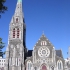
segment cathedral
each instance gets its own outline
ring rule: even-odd
[[[18,0],[16,6],[15,12],[11,20],[9,27],[9,34],[8,43],[6,51],[6,59],[5,63],[4,70],[66,70],[65,67],[65,61],[63,57],[62,52],[61,50],[55,50],[55,48],[44,34],[42,34],[42,35],[36,44],[33,48],[33,50],[29,50],[26,48],[26,44],[25,40],[26,36],[26,27],[24,18],[24,14],[22,10],[22,0]]]

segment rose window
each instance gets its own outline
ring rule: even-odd
[[[41,47],[38,51],[38,55],[41,57],[48,57],[50,53],[49,49],[46,47]]]

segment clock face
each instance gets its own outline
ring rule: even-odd
[[[41,57],[48,57],[50,54],[50,50],[46,47],[41,47],[38,51],[38,55]]]

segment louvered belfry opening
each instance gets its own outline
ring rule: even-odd
[[[13,38],[15,38],[15,27],[13,30]]]
[[[17,38],[19,38],[19,32],[20,32],[18,27],[17,30]]]

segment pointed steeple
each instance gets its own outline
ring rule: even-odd
[[[15,14],[13,15],[18,16],[23,16],[22,5],[22,0],[17,0],[17,6],[16,4]]]
[[[24,17],[22,5],[22,0],[17,0],[16,8],[12,19],[11,22],[12,23],[14,23],[15,25],[17,19],[20,23],[24,23]]]
[[[23,15],[23,11],[22,11],[22,0],[17,0],[16,9],[15,9],[15,12],[11,20],[11,22],[10,22],[10,27],[9,27],[9,38],[8,39],[9,41],[8,41],[8,47],[6,52],[6,63],[5,63],[5,67],[4,68],[5,68],[5,70],[9,70],[10,69],[10,70],[16,70],[19,69],[19,70],[23,70],[24,69],[24,64],[23,64],[24,63],[24,60],[26,56],[25,56],[26,54],[25,53],[27,53],[27,49],[26,48],[25,36],[26,36],[26,27],[24,22],[24,15]],[[21,47],[21,49],[17,50],[17,48]],[[17,62],[18,64],[15,63],[17,59],[18,60]],[[22,67],[19,65],[22,64]],[[18,59],[22,59],[20,61]],[[13,53],[11,52],[12,49]],[[8,64],[10,62],[11,64]],[[11,50],[9,48],[11,48]],[[13,65],[11,66],[11,64]],[[21,50],[21,49],[23,49]],[[17,52],[19,52],[17,53]],[[19,54],[21,54],[19,55]],[[14,48],[14,49],[13,49]],[[16,51],[15,51],[16,50]],[[11,53],[12,53],[12,54]]]
[[[22,0],[17,0],[16,8],[13,16],[10,23],[10,29],[15,30],[16,30],[16,28],[20,29],[18,30],[21,31],[20,33],[20,37],[18,38],[22,39],[24,39],[22,38],[26,35],[24,35],[26,31],[24,31],[24,28],[26,30],[26,25],[25,24],[23,12],[22,7]],[[11,32],[13,32],[14,31],[10,31],[10,33],[9,38],[10,36],[9,40],[12,39],[14,38],[12,37],[13,35],[11,37]],[[15,37],[17,37],[16,34]],[[22,36],[21,33],[22,32]],[[12,33],[12,34],[13,34],[14,33]]]

